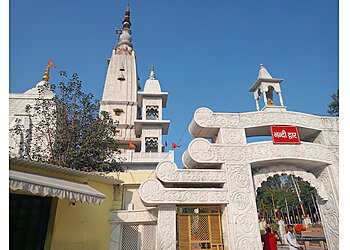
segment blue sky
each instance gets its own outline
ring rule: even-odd
[[[331,100],[330,95],[338,90],[338,2],[334,0],[280,0],[172,1],[158,1],[130,1],[133,41],[136,52],[140,82],[143,88],[153,62],[163,91],[169,92],[168,106],[164,112],[164,118],[171,120],[169,135],[165,137],[169,145],[172,141],[176,142],[182,137],[182,147],[176,150],[176,163],[181,167],[181,156],[191,139],[187,127],[196,109],[205,106],[217,112],[236,112],[255,111],[254,97],[248,91],[257,78],[260,63],[264,64],[273,77],[285,79],[282,85],[283,98],[288,110],[321,115],[327,115],[327,105]],[[106,59],[111,56],[111,51],[117,40],[114,28],[120,28],[127,1],[108,0],[100,1],[67,0],[55,1],[34,0],[30,1],[10,0],[10,92],[23,92],[35,85],[43,75],[48,58],[52,59],[59,69],[65,69],[70,73],[77,72],[84,83],[85,91],[92,92],[97,99],[101,99],[107,66]],[[59,82],[58,71],[53,68],[51,80],[54,84]]]

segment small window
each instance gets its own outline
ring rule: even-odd
[[[156,137],[147,137],[149,138],[145,138],[146,153],[147,152],[158,152],[158,138]]]
[[[158,120],[159,118],[159,110],[158,106],[146,106],[146,120]]]
[[[119,108],[117,108],[113,109],[113,110],[116,116],[120,116],[123,112],[124,114],[124,110]]]

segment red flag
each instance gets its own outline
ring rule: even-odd
[[[52,67],[56,68],[56,66],[52,61],[51,59],[48,60],[48,64],[51,68]]]
[[[178,145],[173,142],[172,143],[172,149],[179,148],[183,145]]]
[[[136,147],[135,143],[134,145],[130,140],[128,143],[130,149],[135,149]]]

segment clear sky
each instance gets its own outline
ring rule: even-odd
[[[338,1],[334,0],[233,0],[211,1],[207,0],[187,1],[182,0],[174,1],[130,1],[133,42],[136,53],[141,86],[143,87],[153,62],[155,66],[155,72],[163,91],[169,92],[168,105],[164,112],[164,118],[171,120],[169,135],[164,138],[168,143],[181,141],[182,147],[176,150],[176,163],[181,167],[181,156],[191,139],[187,129],[195,110],[200,107],[207,107],[216,112],[235,112],[256,111],[253,95],[247,91],[255,81],[259,70],[259,64],[263,63],[273,77],[286,79],[281,85],[284,100],[287,110],[322,115],[327,115],[328,104],[331,100],[330,95],[338,90]],[[66,0],[55,1],[37,0],[26,1],[20,0],[10,0],[10,92],[23,92],[32,87],[41,80],[48,58],[52,59],[59,69],[65,69],[70,73],[77,72],[84,83],[85,92],[92,92],[97,99],[101,99],[107,68],[107,59],[117,41],[115,29],[121,27],[127,1],[107,0],[102,1]],[[53,68],[51,82],[59,83],[58,70]]]

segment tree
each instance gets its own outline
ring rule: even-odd
[[[257,195],[256,199],[258,211],[259,209],[262,214],[262,201],[264,204],[264,209],[268,211],[269,214],[274,210],[273,203],[274,201],[276,209],[281,208],[286,209],[286,202],[285,204],[286,199],[290,210],[293,207],[299,207],[300,205],[292,179],[290,175],[282,174],[284,175],[274,175],[273,177],[269,177],[266,181],[262,183],[261,187],[257,191]],[[305,204],[312,204],[311,194],[315,196],[316,191],[308,182],[304,181],[299,177],[294,177],[294,179],[297,184],[300,191],[301,200]]]
[[[31,133],[26,133],[26,138],[23,143],[23,147],[26,152],[23,158],[27,158],[31,160],[47,162],[62,166],[76,169],[84,171],[121,171],[120,165],[121,159],[119,156],[118,143],[115,139],[116,131],[116,125],[106,112],[99,113],[99,108],[98,101],[93,99],[92,93],[87,94],[82,91],[82,82],[79,78],[78,74],[74,73],[66,83],[67,75],[66,71],[59,71],[62,80],[58,86],[58,91],[55,91],[55,96],[51,99],[44,98],[43,93],[48,89],[55,90],[55,85],[43,84],[39,89],[39,95],[34,106],[29,106],[26,108],[28,115],[34,119],[31,125]],[[14,132],[19,131],[20,127],[18,126],[14,128]],[[33,136],[33,134],[41,136]]]
[[[330,103],[328,105],[329,108],[328,111],[329,114],[335,116],[339,116],[339,90],[337,90],[337,92],[335,94],[331,95],[331,97],[333,101]]]

